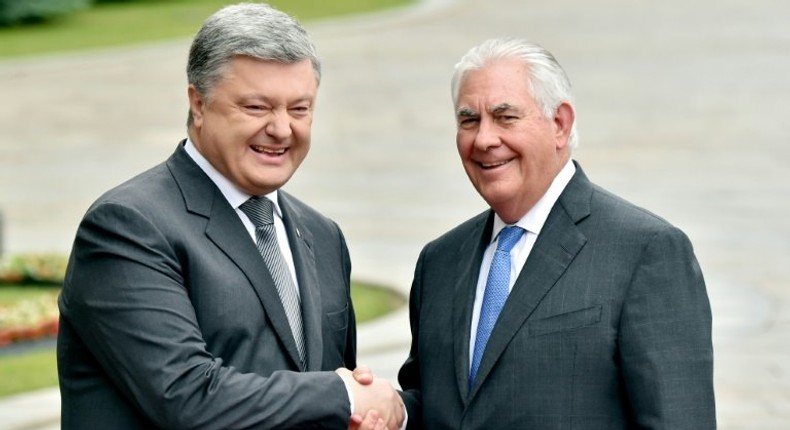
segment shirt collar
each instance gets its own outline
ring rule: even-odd
[[[551,210],[561,194],[573,176],[576,170],[575,166],[570,158],[560,171],[555,177],[547,191],[525,215],[514,224],[529,232],[538,235],[546,221]],[[491,243],[495,240],[502,229],[508,225],[495,213],[493,229],[491,239]]]
[[[187,153],[206,174],[219,189],[232,208],[236,209],[253,196],[242,190],[217,170],[198,150],[191,139],[187,138],[184,148]],[[282,214],[278,200],[278,191],[276,190],[264,196],[273,202],[276,214],[282,219]]]

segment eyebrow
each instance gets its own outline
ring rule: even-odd
[[[240,98],[244,103],[257,102],[272,103],[272,98],[267,95],[259,93],[251,93],[249,94],[241,95]],[[289,104],[296,104],[300,103],[307,102],[311,104],[314,102],[315,98],[308,95],[303,95],[289,102]]]
[[[508,103],[502,103],[486,109],[486,111],[493,115],[498,115],[506,112],[513,111],[518,111],[517,107]],[[467,107],[460,107],[457,112],[457,117],[474,117],[479,116],[479,113],[471,108]]]
[[[463,107],[457,110],[457,117],[473,117],[478,115],[478,113],[472,109],[468,107]]]
[[[514,106],[508,103],[502,103],[500,104],[492,107],[488,109],[489,113],[496,115],[497,114],[501,114],[508,111],[516,110],[518,109]]]

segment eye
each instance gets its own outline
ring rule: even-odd
[[[473,127],[479,122],[479,118],[475,117],[464,117],[459,119],[459,127],[467,129]]]
[[[300,104],[289,108],[290,115],[296,118],[303,118],[308,116],[310,112],[310,104]]]

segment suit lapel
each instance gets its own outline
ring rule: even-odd
[[[300,367],[299,356],[284,309],[271,276],[263,261],[255,244],[249,235],[235,211],[214,184],[188,155],[181,145],[167,163],[183,195],[188,212],[208,218],[205,235],[233,261],[249,280],[275,331],[285,347],[290,358],[296,368]]]
[[[206,229],[206,235],[245,273],[271,322],[274,329],[288,353],[294,366],[301,367],[298,351],[285,311],[273,280],[255,244],[243,226],[237,215],[219,192]]]
[[[279,194],[279,203],[283,213],[284,223],[288,233],[289,243],[292,253],[300,290],[301,306],[306,346],[307,364],[307,370],[320,370],[322,364],[323,340],[321,326],[322,312],[321,293],[318,286],[316,265],[312,246],[313,240],[312,234],[298,209],[290,201],[290,196],[281,190]]]
[[[493,212],[490,211],[477,217],[476,224],[473,228],[472,232],[458,249],[457,267],[451,273],[457,274],[455,281],[453,293],[453,304],[452,327],[461,328],[452,330],[455,362],[456,378],[461,399],[466,402],[468,397],[469,367],[469,352],[472,312],[481,261],[491,233],[493,222]]]
[[[524,265],[491,334],[475,380],[468,400],[472,399],[512,339],[566,270],[585,244],[587,239],[577,228],[576,223],[588,215],[590,210],[589,202],[593,188],[578,165],[577,172],[552,209]]]

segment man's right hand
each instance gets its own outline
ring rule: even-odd
[[[360,416],[358,420],[352,419],[347,430],[387,430],[386,425],[384,421],[380,418],[378,413],[376,410],[372,410],[367,413],[365,417],[361,417]]]
[[[351,389],[355,405],[355,415],[366,416],[368,412],[373,410],[377,411],[380,417],[386,424],[387,429],[394,430],[398,430],[403,422],[405,415],[403,402],[398,394],[388,381],[380,378],[373,378],[373,381],[364,380],[369,383],[363,385],[355,379],[355,374],[349,370],[344,368],[340,368],[335,371],[346,383]],[[357,377],[362,376],[357,372]]]

